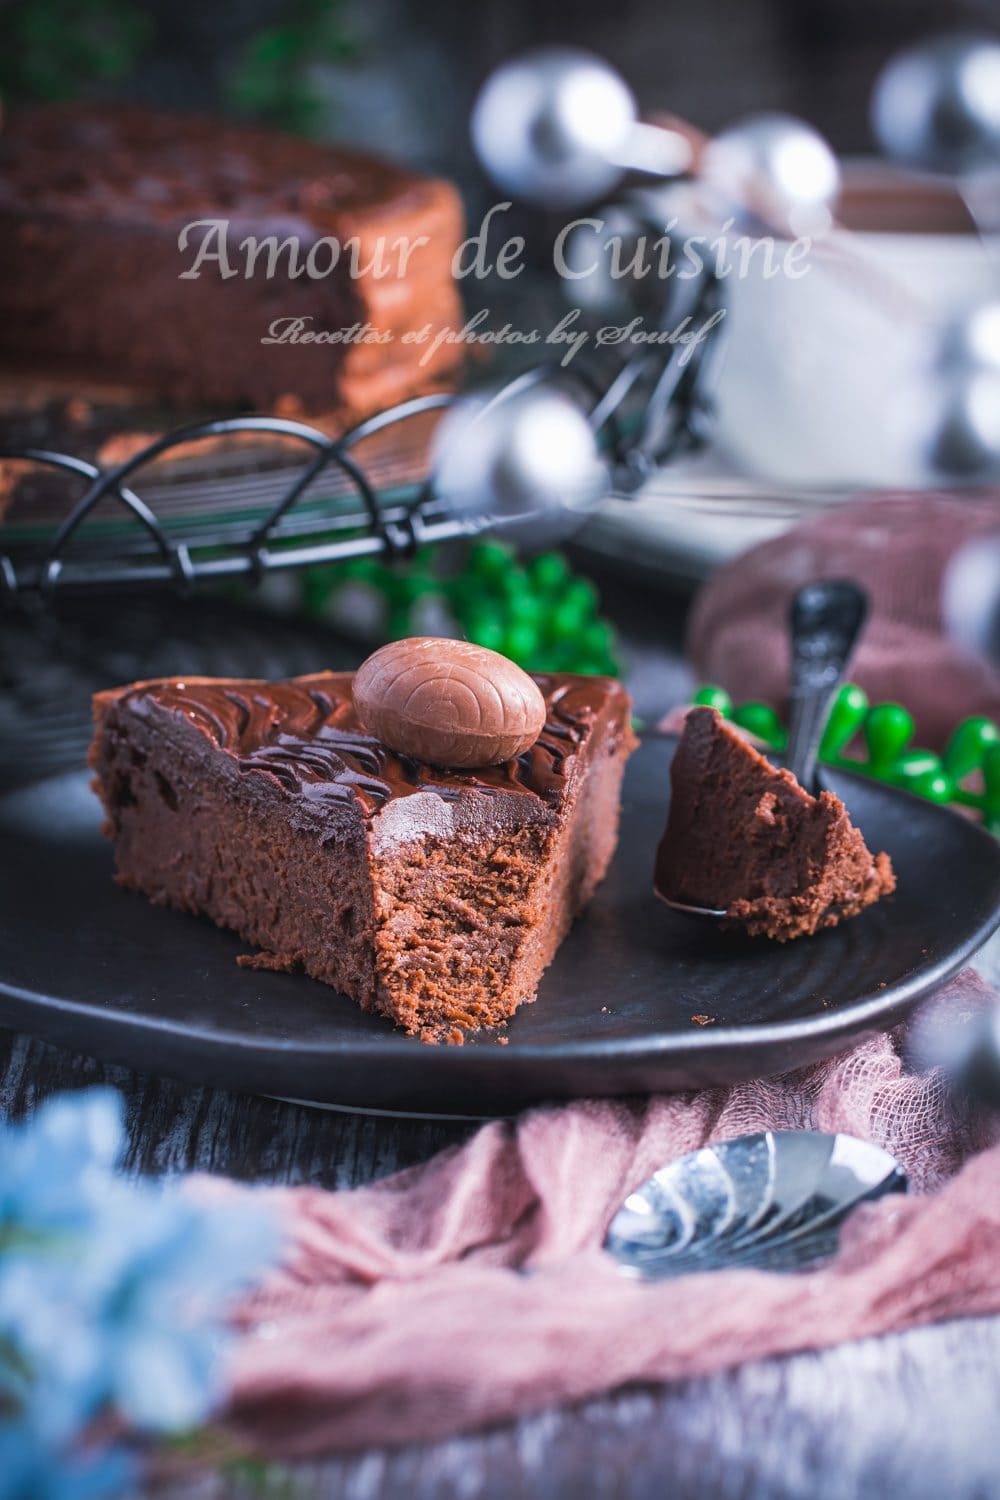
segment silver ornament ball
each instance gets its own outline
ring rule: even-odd
[[[1000,300],[992,300],[970,308],[946,324],[940,340],[939,363],[944,370],[956,373],[991,370],[1000,373]]]
[[[454,512],[501,523],[516,540],[544,544],[575,531],[609,487],[608,471],[584,411],[566,392],[550,386],[516,385],[489,397],[465,396],[451,408],[437,429],[432,455],[433,490]]]
[[[621,160],[637,118],[636,102],[622,78],[601,59],[579,49],[553,48],[534,51],[499,67],[489,78],[478,96],[471,118],[472,139],[481,164],[499,187],[517,197],[560,209],[584,204],[609,191],[622,176]]]
[[[992,537],[980,536],[962,546],[948,564],[942,583],[941,594],[942,614],[947,632],[968,651],[987,656],[995,665],[1000,665],[1000,534]]]
[[[994,1004],[986,1017],[981,1019],[977,1031],[976,1044],[969,1058],[966,1073],[966,1079],[976,1096],[987,1101],[995,1108],[1000,1108],[1000,1004]]]
[[[872,102],[872,124],[877,140],[887,155],[907,165],[957,172],[1000,160],[1000,41],[990,36],[940,36],[905,50],[887,64],[876,82]]]
[[[837,159],[824,138],[805,122],[781,113],[762,113],[738,122],[707,143],[700,168],[700,177],[722,212],[731,213],[738,219],[782,233],[807,234],[828,227],[840,186],[840,173]]]
[[[941,476],[967,482],[988,482],[1000,478],[1000,370],[979,370],[948,378],[938,400],[938,415],[930,430],[928,457],[932,468]]]

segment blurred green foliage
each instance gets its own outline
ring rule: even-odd
[[[153,47],[156,27],[148,5],[133,0],[0,0],[0,97],[29,102],[59,101],[85,97],[127,76]],[[316,64],[349,62],[359,51],[344,20],[342,0],[290,0],[280,7],[280,20],[256,30],[242,44],[226,78],[223,103],[233,112],[301,134],[316,134],[321,128],[330,109],[329,93],[318,86]]]
[[[136,0],[90,0],[86,5],[77,0],[12,0],[0,6],[3,41],[0,47],[0,95],[18,100],[53,101],[75,98],[92,86],[114,81],[126,75],[149,46],[154,31],[147,10]]]
[[[342,63],[357,57],[357,46],[344,22],[341,0],[296,0],[284,6],[280,23],[260,29],[248,39],[228,77],[225,98],[233,111],[302,135],[314,134],[320,128],[330,105],[329,94],[318,87],[314,74],[316,63]]]

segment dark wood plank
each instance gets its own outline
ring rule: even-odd
[[[984,1320],[869,1341],[820,1354],[766,1362],[713,1378],[591,1402],[575,1410],[546,1413],[485,1436],[318,1466],[308,1473],[316,1493],[358,1500],[404,1495],[439,1500],[499,1500],[522,1495],[557,1500],[827,1500],[982,1500],[1000,1493],[994,1426],[1000,1393],[1000,1322]]]
[[[60,1089],[106,1084],[119,1089],[125,1098],[130,1142],[125,1166],[129,1171],[158,1173],[191,1170],[215,1172],[242,1180],[309,1184],[331,1188],[351,1187],[416,1163],[467,1137],[475,1125],[466,1122],[378,1117],[302,1107],[263,1098],[189,1086],[172,1079],[141,1074],[79,1055],[69,1054],[31,1038],[0,1031],[0,1117],[17,1118]]]

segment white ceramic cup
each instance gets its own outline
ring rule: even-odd
[[[926,463],[927,424],[933,407],[935,339],[947,318],[977,301],[1000,294],[1000,238],[981,239],[954,188],[945,181],[904,174],[878,161],[847,163],[837,228],[814,244],[797,266],[808,264],[806,275],[766,277],[764,258],[750,258],[748,275],[726,277],[726,349],[717,384],[717,442],[722,455],[745,473],[781,484],[826,489],[929,484],[935,480]]]

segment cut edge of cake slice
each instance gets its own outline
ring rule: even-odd
[[[535,994],[541,974],[608,867],[616,843],[622,771],[633,744],[625,689],[609,679],[539,677],[550,719],[536,746],[515,762],[478,772],[446,772],[396,755],[361,729],[350,702],[351,675],[326,673],[279,683],[188,678],[137,684],[97,695],[91,760],[121,883],[159,902],[210,917],[261,951],[241,960],[249,967],[304,971],[426,1040],[457,1042],[473,1030],[502,1023]]]
[[[854,916],[895,889],[895,877],[888,854],[872,855],[841,800],[827,789],[813,797],[786,769],[777,769],[713,708],[699,706],[689,711],[671,766],[671,797],[667,825],[657,853],[655,886],[664,899],[721,911],[752,934],[783,941],[811,934]]]

